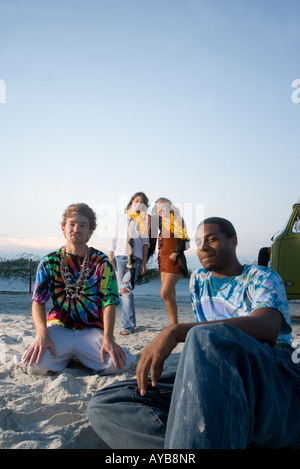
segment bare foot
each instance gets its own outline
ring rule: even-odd
[[[125,330],[121,330],[119,333],[119,335],[126,336],[126,335],[130,335],[132,333],[130,332]]]

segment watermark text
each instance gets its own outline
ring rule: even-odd
[[[6,84],[4,80],[2,79],[0,79],[0,104],[5,104],[6,102]]]
[[[291,95],[291,99],[293,103],[298,104],[300,101],[300,79],[294,79],[292,82],[292,88],[295,88]]]
[[[129,198],[121,194],[119,197],[119,203],[115,204],[111,202],[104,202],[99,204],[96,210],[98,222],[97,236],[102,239],[111,239],[115,233],[116,222],[118,215],[125,213],[125,208]],[[204,218],[204,203],[200,202],[175,202],[174,206],[181,219],[184,219],[184,228],[190,240],[193,240],[198,225]],[[145,236],[157,237],[158,225],[158,218],[155,214],[155,203],[149,207],[141,207],[141,210],[145,213],[151,215],[150,222],[147,217],[140,220],[145,226],[141,227],[141,231],[145,232]],[[174,233],[174,237],[181,238],[182,232],[180,229],[174,229],[174,218],[172,218],[172,208],[166,206],[167,214],[167,219],[170,219],[170,232]],[[147,228],[147,223],[150,223],[149,232]],[[181,226],[176,227],[181,228]]]

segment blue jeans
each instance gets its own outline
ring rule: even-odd
[[[127,256],[116,256],[114,260],[114,264],[115,270],[119,291],[123,288],[130,292],[122,295],[121,297],[122,305],[122,329],[132,333],[136,327],[135,308],[134,303],[133,288],[131,282],[131,275],[130,271],[126,267],[128,260]],[[136,257],[136,266],[134,280],[135,282],[139,273],[142,260]]]
[[[89,403],[88,412],[91,424],[100,437],[110,448],[117,449],[125,448],[132,449],[244,449],[248,447],[279,448],[291,446],[300,442],[300,365],[293,362],[289,353],[276,347],[261,343],[234,327],[224,323],[201,325],[190,330],[178,365],[177,373],[162,374],[156,389],[149,384],[149,389],[145,397],[140,396],[135,380],[119,382],[98,391]]]

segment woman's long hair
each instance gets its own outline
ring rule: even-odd
[[[143,192],[136,192],[131,198],[127,205],[125,209],[125,214],[130,207],[131,206],[134,199],[139,196],[143,198],[143,203],[148,209],[149,205],[149,200],[145,193]]]
[[[175,217],[178,221],[181,220],[180,212],[178,208],[174,206],[174,205],[171,200],[168,199],[164,197],[159,197],[156,201],[152,211],[152,215],[155,216],[159,216],[160,219],[161,217],[158,212],[157,208],[157,204],[160,203],[169,206],[169,215],[172,214],[174,215],[174,219]]]

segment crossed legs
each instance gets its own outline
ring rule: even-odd
[[[297,418],[300,414],[300,373],[299,366],[293,363],[290,355],[286,352],[258,341],[228,324],[220,323],[195,327],[189,333],[179,363],[174,382],[174,375],[163,374],[155,389],[149,383],[149,389],[144,397],[140,394],[135,380],[119,382],[98,391],[89,403],[88,414],[91,423],[96,432],[111,448],[139,449],[143,448],[194,449],[244,449],[250,446],[270,448],[280,448],[300,443],[300,429]]]

